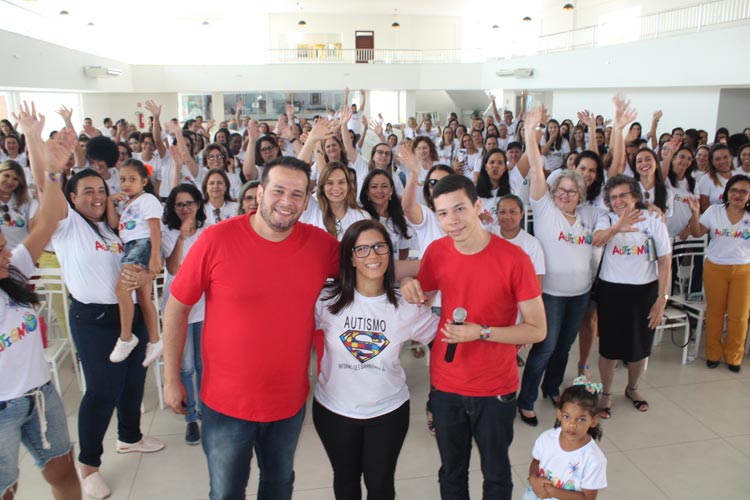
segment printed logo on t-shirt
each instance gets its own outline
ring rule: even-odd
[[[674,202],[677,203],[681,203],[686,204],[690,201],[688,200],[695,199],[691,196],[681,196],[680,194],[676,193],[674,195]]]
[[[727,228],[723,229],[716,228],[713,235],[715,237],[724,237],[736,239],[740,238],[746,240],[750,239],[750,230],[746,228],[742,231],[731,228]],[[748,223],[746,220],[746,226]]]
[[[386,329],[386,322],[375,318],[355,317],[346,317],[344,327],[349,329],[342,333],[339,337],[346,349],[362,364],[373,359],[383,351],[390,343],[384,333]]]
[[[28,334],[36,331],[38,324],[36,314],[28,313],[23,316],[23,322],[18,327],[12,328],[9,332],[5,333],[4,332],[0,333],[0,353],[20,342]],[[11,304],[12,307],[15,304]]]
[[[563,482],[561,478],[557,477],[554,472],[548,469],[540,468],[539,471],[539,477],[545,478],[551,481],[553,486],[556,488],[571,491],[575,491],[575,484],[573,479],[581,479],[580,467],[578,461],[568,463],[568,471],[567,475],[571,478]]]
[[[105,245],[105,244],[97,240],[95,243],[95,251],[107,251],[115,253],[124,253],[124,245],[119,242],[115,242],[109,243]]]
[[[136,221],[139,216],[138,210],[131,205],[121,214],[120,222],[118,227],[118,231],[131,230],[135,229],[137,224]]]
[[[591,232],[587,232],[581,235],[577,235],[570,233],[566,233],[561,231],[558,237],[558,241],[564,241],[573,245],[591,245],[593,242],[593,237]]]
[[[18,215],[14,218],[10,217],[10,220],[5,220],[0,217],[0,226],[5,226],[22,228],[26,226],[26,222],[21,215]]]
[[[612,251],[612,255],[625,256],[635,256],[648,255],[648,248],[646,244],[633,246],[625,245],[619,247],[613,245]]]

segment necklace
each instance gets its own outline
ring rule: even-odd
[[[572,212],[568,212],[562,209],[560,209],[562,213],[566,216],[570,218],[576,218],[576,214],[575,211],[571,213]]]

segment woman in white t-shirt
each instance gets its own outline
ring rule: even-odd
[[[539,425],[534,408],[541,382],[543,397],[549,397],[555,405],[559,400],[560,386],[563,380],[570,348],[576,337],[589,301],[590,289],[594,279],[595,268],[592,264],[594,253],[592,237],[599,210],[585,205],[586,187],[582,178],[577,172],[565,170],[550,189],[546,183],[538,141],[536,127],[544,115],[540,109],[534,109],[526,118],[525,126],[526,154],[530,167],[530,199],[534,214],[534,235],[540,242],[544,250],[546,271],[542,289],[547,321],[547,336],[544,341],[534,344],[526,361],[519,396],[519,411],[522,421],[532,426]]]
[[[452,128],[448,127],[444,127],[442,131],[442,136],[437,146],[438,160],[441,163],[449,165],[452,163],[456,149],[458,149],[458,142],[454,137],[454,132]]]
[[[437,152],[435,145],[428,137],[420,136],[413,141],[411,151],[419,162],[420,168],[416,175],[417,186],[420,188],[417,192],[417,200],[421,205],[426,203],[423,192],[423,188],[426,181],[427,175],[434,165],[439,164]],[[410,172],[406,175],[413,175],[408,166],[403,166]]]
[[[340,241],[348,227],[356,221],[370,218],[369,214],[360,209],[355,200],[354,192],[349,181],[349,173],[347,168],[343,163],[336,161],[328,164],[322,169],[316,189],[317,198],[311,196],[308,202],[308,206],[301,216],[300,221],[319,227],[335,237]]]
[[[203,158],[203,163],[207,170],[216,169],[224,170],[229,182],[229,196],[234,200],[238,199],[242,183],[238,174],[234,170],[234,161],[230,154],[224,145],[215,143],[211,143],[204,149]]]
[[[67,145],[51,140],[46,149],[38,136],[40,147],[50,153],[39,158],[53,162],[48,165],[37,165],[37,170],[44,173],[47,168],[53,181],[48,184],[47,192],[51,195],[43,198],[36,224],[30,233],[11,251],[2,231],[0,237],[0,331],[5,332],[0,360],[0,378],[3,382],[0,392],[0,494],[3,499],[14,497],[18,488],[20,448],[22,442],[54,492],[55,498],[66,499],[81,499],[80,486],[74,467],[73,447],[69,439],[66,414],[59,394],[52,384],[49,364],[45,358],[40,324],[34,307],[40,300],[28,287],[28,278],[35,273],[35,264],[55,229],[57,220],[54,198],[62,199],[61,180],[68,159],[76,144],[75,136],[68,132],[70,140]],[[25,130],[28,113],[21,112],[20,120]]]
[[[706,253],[703,278],[706,297],[706,361],[709,368],[718,367],[722,356],[732,372],[739,372],[743,356],[750,304],[750,176],[737,175],[728,180],[723,196],[723,204],[712,204],[699,218],[699,205],[694,201],[689,202],[692,212],[690,227],[692,236],[699,237],[709,233],[711,237]],[[725,314],[728,318],[726,339],[722,341]]]
[[[684,241],[689,235],[689,222],[692,214],[689,203],[690,199],[698,199],[695,193],[696,181],[692,175],[695,170],[695,163],[692,150],[684,146],[678,149],[670,159],[667,177],[667,182],[671,189],[673,200],[673,209],[672,216],[667,219],[667,226],[670,237],[678,237]]]
[[[693,174],[697,184],[705,174],[708,173],[709,167],[709,159],[710,148],[705,145],[701,145],[696,149],[695,154],[695,159],[696,167]]]
[[[253,119],[248,126],[248,138],[246,151],[242,169],[245,180],[261,180],[265,164],[276,158],[281,156],[281,150],[275,138],[267,135],[263,135],[261,128],[257,120]]]
[[[650,205],[659,208],[665,218],[668,219],[673,216],[673,195],[670,188],[665,182],[657,155],[651,149],[643,148],[638,151],[634,157],[634,166],[633,177],[640,182],[641,189],[646,205]]]
[[[202,188],[204,199],[204,209],[206,216],[206,226],[212,225],[234,216],[237,214],[239,205],[231,196],[229,190],[230,182],[226,172],[223,168],[216,168],[208,171],[204,178]]]
[[[608,419],[611,414],[612,397],[611,388],[619,359],[627,363],[628,377],[625,395],[638,411],[644,412],[649,409],[649,404],[638,390],[638,382],[651,352],[654,330],[660,323],[668,301],[671,278],[671,241],[661,215],[647,212],[640,184],[634,178],[624,175],[616,175],[608,180],[604,189],[604,199],[611,212],[599,218],[594,235],[595,245],[604,247],[597,291],[597,303],[599,323],[599,369],[603,387],[600,417]]]
[[[373,219],[379,221],[387,230],[391,239],[394,250],[393,259],[398,260],[404,260],[408,258],[409,252],[412,247],[413,232],[410,228],[403,212],[400,198],[394,187],[395,183],[391,174],[384,170],[374,169],[364,178],[364,185],[359,197],[360,203],[364,210],[368,212]]]
[[[54,187],[45,191],[46,182],[60,182],[59,175],[47,178],[40,162],[34,162],[32,168],[43,198],[49,197],[57,221],[52,243],[60,262],[64,281],[71,297],[69,316],[71,333],[83,368],[86,388],[78,413],[78,431],[80,451],[78,456],[81,485],[85,493],[94,498],[104,498],[111,493],[99,471],[103,451],[102,444],[114,410],[118,411],[118,426],[116,450],[121,453],[158,451],[165,446],[160,440],[143,435],[140,430],[141,407],[146,370],[143,364],[147,336],[142,317],[137,308],[132,330],[141,340],[135,352],[123,363],[111,363],[108,358],[120,334],[119,308],[115,290],[120,278],[133,290],[151,281],[151,275],[138,266],[128,265],[121,268],[122,242],[108,227],[105,218],[108,189],[101,176],[93,170],[85,169],[70,178],[65,188],[65,196]],[[36,138],[28,141],[32,150],[41,142],[39,120],[25,112],[27,121],[34,127]],[[60,135],[70,152],[75,146],[75,136],[64,130]]]
[[[206,220],[201,193],[194,185],[182,184],[173,189],[165,204],[162,231],[162,249],[166,259],[166,266],[163,304],[166,304],[171,284],[189,250],[201,234]],[[188,318],[187,335],[180,366],[180,379],[186,390],[185,415],[186,429],[185,440],[188,445],[197,445],[200,441],[200,429],[198,423],[201,411],[201,404],[199,396],[202,376],[201,336],[205,311],[205,296],[200,299],[192,308]]]
[[[540,139],[539,144],[541,148],[541,154],[546,158],[546,170],[550,172],[562,167],[564,155],[570,152],[570,147],[568,141],[560,135],[560,130],[559,123],[554,119],[550,119],[547,124],[544,136]]]
[[[2,153],[0,153],[0,160],[4,161],[7,160],[11,160],[15,161],[23,167],[28,167],[28,161],[26,153],[21,151],[21,142],[18,136],[14,135],[8,135],[2,138]]]
[[[386,229],[378,222],[369,219],[357,222],[346,231],[340,246],[340,275],[338,281],[323,290],[315,308],[316,327],[324,331],[325,346],[313,403],[313,421],[333,468],[335,499],[362,498],[361,483],[363,479],[368,492],[368,498],[395,499],[394,475],[399,454],[409,426],[409,393],[404,372],[399,362],[400,351],[408,341],[415,340],[426,344],[435,337],[439,320],[427,307],[409,304],[396,292],[392,242]]]
[[[405,182],[405,173],[402,179],[395,167],[395,152],[392,148],[389,143],[382,142],[375,145],[371,150],[369,166],[370,173],[376,169],[384,170],[390,174],[394,180],[394,189],[399,198],[402,196]],[[360,197],[363,191],[360,191],[359,195]],[[367,184],[363,182],[363,187]]]
[[[727,181],[732,177],[732,156],[729,147],[725,144],[716,144],[711,148],[708,159],[708,172],[699,180],[697,188],[697,193],[700,197],[700,201],[701,213],[705,211],[709,205],[717,204],[721,203]]]
[[[37,202],[31,198],[23,169],[15,160],[7,160],[0,164],[0,229],[4,235],[9,250],[13,249],[28,236],[31,224],[38,206]]]
[[[498,223],[497,212],[497,205],[500,198],[511,193],[510,183],[506,155],[502,150],[496,148],[487,151],[482,160],[476,184],[478,196],[482,201],[482,211],[479,217],[485,229],[491,231],[493,227],[497,227]]]

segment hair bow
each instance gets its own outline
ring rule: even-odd
[[[573,385],[582,385],[589,392],[595,395],[602,392],[602,383],[594,383],[587,379],[585,375],[582,375],[573,380]]]

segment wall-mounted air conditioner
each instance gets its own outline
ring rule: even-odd
[[[86,76],[90,78],[98,78],[115,77],[119,76],[123,73],[120,69],[100,66],[85,66],[83,69]]]

